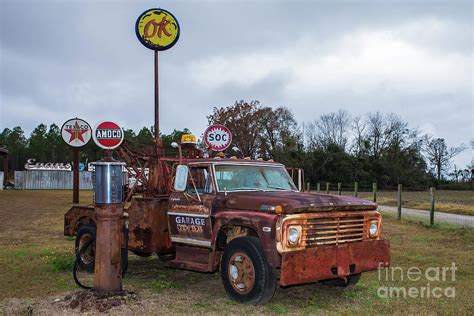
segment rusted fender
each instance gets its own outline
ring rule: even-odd
[[[95,223],[94,207],[78,206],[72,206],[70,210],[64,215],[64,236],[75,236],[78,227],[77,227],[79,223],[86,224],[91,223]]]
[[[276,234],[276,223],[279,216],[275,214],[271,214],[258,212],[244,211],[237,211],[228,210],[219,212],[214,215],[214,223],[211,246],[213,250],[216,250],[216,244],[218,235],[221,229],[228,226],[240,226],[248,228],[256,232],[261,242],[262,247],[268,263],[271,267],[279,267],[280,265],[281,258],[276,248],[276,242],[275,238]]]

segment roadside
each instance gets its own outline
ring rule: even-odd
[[[435,206],[436,212],[467,215],[474,216],[474,191],[444,190],[435,190]],[[424,210],[429,211],[430,207],[430,194],[428,190],[423,191],[402,191],[402,207],[417,210]],[[393,191],[377,191],[377,204],[382,205],[397,207],[397,190]],[[369,200],[373,199],[373,192],[359,192],[359,197]],[[353,195],[353,192],[343,191],[342,195]]]
[[[474,216],[448,213],[441,212],[435,211],[434,215],[435,223],[444,222],[449,224],[465,226],[469,227],[474,228]],[[421,218],[421,219],[429,221],[430,217],[430,213],[428,211],[424,210],[405,208],[402,207],[401,214],[402,212],[402,218],[407,215],[413,217]],[[378,208],[381,211],[395,214],[399,213],[397,207],[390,206],[384,205],[379,205]]]

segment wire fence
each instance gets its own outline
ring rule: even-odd
[[[399,220],[404,218],[417,220],[432,226],[441,223],[450,225],[459,225],[474,228],[474,191],[464,190],[437,190],[433,187],[425,188],[405,188],[401,184],[395,187],[385,186],[383,190],[378,190],[377,183],[341,183],[320,182],[312,184],[307,182],[304,189],[308,192],[349,196],[353,196],[373,201],[378,203],[380,211],[395,214]]]

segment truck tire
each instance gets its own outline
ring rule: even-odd
[[[264,255],[260,241],[254,237],[241,237],[233,240],[225,247],[223,256],[221,262],[221,276],[224,287],[228,295],[234,300],[241,303],[259,304],[263,304],[269,301],[273,296],[277,285],[277,281],[275,269],[269,266]]]
[[[87,242],[92,239],[96,239],[96,227],[92,225],[85,224],[80,226],[77,232],[75,242],[75,253],[77,253],[80,248]],[[92,273],[94,272],[95,262],[95,242],[93,242],[91,246],[88,247],[81,256],[79,262],[78,262],[81,269],[87,272]]]
[[[351,275],[347,277],[347,283],[343,281],[345,280],[339,278],[322,281],[321,283],[328,286],[341,287],[346,288],[350,288],[357,284],[361,277],[360,273],[357,274]]]
[[[78,263],[81,269],[89,273],[93,273],[95,268],[95,249],[96,227],[93,225],[85,224],[80,226],[77,232],[75,242],[75,253],[88,241],[91,239],[95,239],[91,246],[83,252]],[[128,253],[127,249],[123,248],[121,250],[121,256],[122,274],[123,276],[128,269]]]

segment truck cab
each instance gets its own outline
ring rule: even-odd
[[[134,197],[127,208],[129,228],[127,248],[137,254],[144,256],[155,253],[166,261],[166,266],[203,272],[220,272],[225,289],[229,296],[238,302],[253,303],[264,303],[271,299],[277,286],[284,286],[320,282],[343,286],[355,284],[363,272],[389,266],[389,242],[381,238],[382,219],[375,203],[353,197],[305,193],[298,190],[284,165],[271,161],[216,157],[209,158],[184,159],[173,164],[171,191],[169,195],[149,197]],[[79,245],[81,237],[78,233],[83,227],[94,227],[94,212],[92,207],[74,207],[65,215],[65,234],[69,236],[78,235]]]

